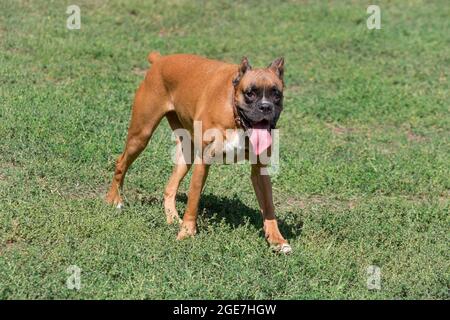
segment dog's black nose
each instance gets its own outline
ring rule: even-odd
[[[272,104],[270,103],[260,103],[258,107],[259,111],[263,112],[264,113],[268,113],[272,111]]]

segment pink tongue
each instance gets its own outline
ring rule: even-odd
[[[256,128],[252,128],[250,134],[250,141],[252,145],[254,153],[258,156],[260,154],[270,146],[272,142],[272,138],[271,135],[267,129]]]

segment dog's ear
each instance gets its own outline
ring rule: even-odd
[[[233,80],[233,85],[236,86],[237,86],[245,73],[246,72],[252,68],[250,64],[249,63],[248,58],[244,56],[242,59],[238,69],[238,73],[236,77]]]
[[[284,70],[284,58],[282,57],[280,57],[276,59],[267,67],[271,70],[282,80],[283,80]]]

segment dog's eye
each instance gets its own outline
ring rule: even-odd
[[[256,95],[256,94],[253,90],[249,90],[245,92],[245,95],[246,99],[250,100],[250,101],[255,99]]]
[[[275,88],[271,91],[273,92],[273,97],[274,95],[275,99],[279,100],[280,99],[282,95],[281,91]]]

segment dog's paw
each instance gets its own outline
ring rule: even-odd
[[[288,243],[284,243],[282,244],[272,245],[270,246],[271,250],[277,253],[284,254],[286,255],[292,253],[292,248]]]
[[[167,217],[166,222],[167,220],[167,224],[171,225],[172,224],[177,224],[181,225],[183,221],[179,216],[175,216],[173,217]]]
[[[120,210],[120,208],[121,210],[124,206],[123,202],[119,202],[116,206],[116,208]]]
[[[180,230],[177,236],[177,240],[182,240],[189,237],[193,237],[196,233],[196,227],[195,223],[190,223],[182,222],[180,228]]]
[[[165,211],[166,216],[166,220],[167,224],[172,225],[170,224],[177,223],[182,224],[182,219],[180,219],[180,218],[177,211],[172,209],[166,208]]]
[[[124,204],[121,198],[113,198],[115,199],[106,198],[106,202],[110,205],[114,206],[115,208],[120,210],[123,209],[124,205]]]
[[[119,194],[118,193],[113,191],[109,191],[105,198],[106,203],[112,205],[118,209],[122,209],[124,205],[123,201]]]

